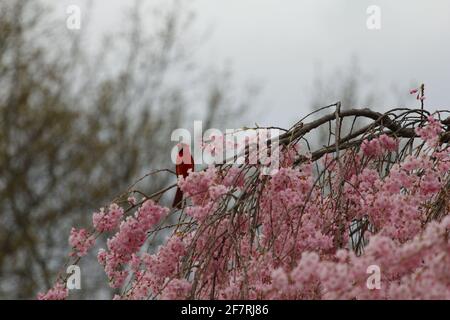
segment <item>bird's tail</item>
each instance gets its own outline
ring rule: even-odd
[[[183,194],[180,188],[178,186],[177,189],[174,200],[172,206],[174,208],[181,209],[182,206]]]

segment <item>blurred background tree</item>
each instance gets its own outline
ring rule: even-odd
[[[34,298],[37,292],[50,287],[69,249],[67,239],[71,226],[91,224],[91,213],[101,205],[107,203],[139,177],[153,169],[170,167],[171,131],[195,119],[203,119],[206,127],[224,127],[237,115],[241,116],[251,102],[253,92],[238,98],[233,88],[231,70],[210,70],[194,65],[191,53],[197,44],[189,35],[194,18],[191,10],[175,0],[151,12],[138,1],[127,14],[128,25],[123,33],[106,36],[97,50],[90,50],[84,36],[88,31],[74,32],[66,29],[65,21],[53,18],[52,8],[39,1],[15,0],[0,0],[0,298]],[[83,277],[82,282],[83,289],[75,294],[80,299],[86,291],[91,292],[88,298],[109,298],[113,292],[105,286],[105,275],[94,256],[82,262]],[[151,178],[151,184],[143,180],[139,188],[151,193],[176,179],[165,173]],[[155,29],[148,30],[142,28],[142,19],[155,19]]]
[[[310,107],[311,111],[315,111],[323,107],[339,101],[341,102],[341,111],[354,108],[362,108],[376,105],[382,103],[383,99],[382,95],[377,93],[376,83],[374,77],[364,72],[361,68],[357,57],[353,56],[345,67],[335,70],[328,74],[323,74],[319,65],[316,69],[311,94]],[[341,125],[341,136],[344,136],[350,132],[351,128],[356,129],[360,128],[368,122],[363,118],[358,118],[354,123],[351,121],[343,121]],[[314,142],[318,146],[324,146],[329,144],[328,139],[333,136],[329,134],[329,127],[321,126]],[[327,114],[334,110],[327,109],[317,113],[317,116]],[[330,121],[331,131],[334,132],[335,126],[335,121]]]

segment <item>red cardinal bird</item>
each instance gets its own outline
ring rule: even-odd
[[[177,177],[182,176],[186,178],[188,175],[189,168],[194,172],[194,160],[190,152],[189,145],[181,143],[178,145],[178,149],[179,149],[176,161],[176,173]],[[172,207],[177,207],[175,208],[181,209],[182,206],[183,194],[180,188],[178,186],[177,189],[176,194],[173,202]]]

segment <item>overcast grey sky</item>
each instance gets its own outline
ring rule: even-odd
[[[342,68],[349,64],[350,56],[356,56],[363,71],[374,76],[377,89],[384,98],[383,105],[374,107],[391,106],[398,102],[397,98],[390,94],[394,85],[410,107],[418,104],[408,93],[411,84],[424,82],[427,86],[427,105],[438,107],[450,107],[450,0],[421,1],[401,0],[368,1],[362,0],[185,0],[191,3],[197,14],[196,27],[197,31],[212,30],[209,39],[198,54],[198,61],[204,65],[220,66],[226,61],[231,61],[237,82],[242,85],[249,82],[262,84],[262,91],[252,117],[257,123],[285,126],[289,125],[305,113],[310,101],[315,71],[320,64],[324,74],[330,74],[338,68]],[[120,26],[124,6],[130,5],[130,1],[110,0],[97,0],[91,18],[95,31],[117,30]],[[366,10],[369,5],[378,5],[381,10],[381,30],[367,30],[366,23],[368,16]],[[64,1],[58,3],[63,14],[67,4],[84,4],[82,0]],[[143,0],[150,3],[161,3],[154,0]]]

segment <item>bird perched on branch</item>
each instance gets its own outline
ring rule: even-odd
[[[194,160],[191,154],[190,149],[188,145],[181,142],[178,146],[178,152],[176,160],[176,172],[177,178],[181,175],[184,179],[189,175],[189,170],[194,171]],[[175,197],[173,202],[172,207],[176,208],[181,209],[182,205],[183,198],[183,194],[179,186],[177,186]]]

